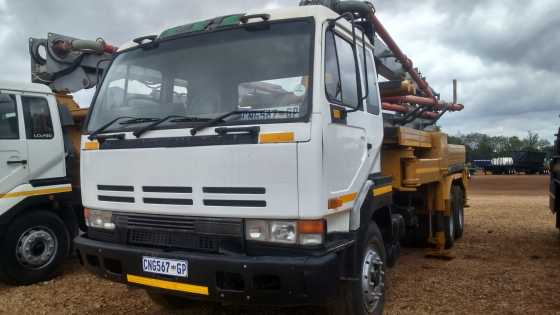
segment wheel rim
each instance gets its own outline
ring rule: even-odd
[[[368,313],[372,313],[379,305],[384,293],[384,264],[376,249],[370,246],[367,251],[364,258],[362,272],[362,292],[364,299],[364,305]]]
[[[16,258],[21,265],[28,269],[36,270],[41,269],[49,265],[55,258],[57,249],[58,241],[53,231],[46,227],[34,227],[25,231],[19,238],[16,248]]]

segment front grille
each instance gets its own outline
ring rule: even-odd
[[[242,221],[238,219],[204,218],[158,215],[122,214],[114,214],[114,221],[120,234],[125,237],[128,244],[134,245],[154,247],[166,249],[181,249],[202,251],[209,252],[217,252],[224,248],[236,250],[242,248],[243,244],[243,228]]]
[[[166,248],[189,249],[216,252],[218,249],[218,245],[220,241],[218,238],[200,236],[190,233],[179,232],[159,230],[141,230],[135,229],[128,231],[128,243],[134,245],[147,245],[157,247]]]
[[[125,226],[128,228],[138,228],[142,229],[147,228],[179,230],[186,232],[195,232],[195,226],[196,222],[195,219],[186,217],[165,216],[145,215],[116,215],[115,222],[118,226]]]

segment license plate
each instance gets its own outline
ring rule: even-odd
[[[168,259],[153,257],[148,257],[144,256],[142,260],[143,271],[149,273],[173,276],[187,278],[188,276],[188,261],[176,260]]]

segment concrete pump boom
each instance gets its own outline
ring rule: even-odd
[[[112,59],[112,54],[116,52],[117,48],[107,43],[99,37],[96,41],[86,40],[82,40],[58,34],[49,33],[47,39],[42,39],[30,38],[29,43],[29,49],[31,57],[31,64],[32,82],[37,83],[46,84],[56,93],[73,93],[85,89],[93,88]]]
[[[449,111],[460,111],[464,109],[463,105],[457,103],[456,88],[456,81],[454,81],[454,101],[450,103],[441,101],[438,93],[436,93],[414,65],[412,61],[401,49],[377,17],[374,5],[367,1],[314,0],[302,0],[299,6],[316,5],[324,5],[349,20],[364,33],[374,45],[374,52],[379,74],[386,79],[394,82],[399,85],[409,79],[413,82],[415,93],[407,89],[396,95],[384,96],[384,85],[380,83],[383,109],[399,113],[405,117],[401,119],[393,119],[394,124],[406,124],[418,118],[428,119],[427,125],[433,124],[444,114]]]

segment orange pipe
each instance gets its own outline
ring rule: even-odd
[[[396,104],[384,102],[383,101],[382,106],[383,110],[393,111],[405,114],[409,112],[410,112],[410,110],[407,106]],[[436,119],[439,115],[438,113],[434,112],[423,112],[422,117],[430,119]]]
[[[406,103],[422,105],[427,106],[434,106],[435,109],[445,109],[452,111],[460,111],[464,109],[464,107],[462,104],[438,103],[437,100],[429,98],[410,95],[405,96],[399,96],[385,97],[381,100],[385,102],[397,104],[406,104]]]

